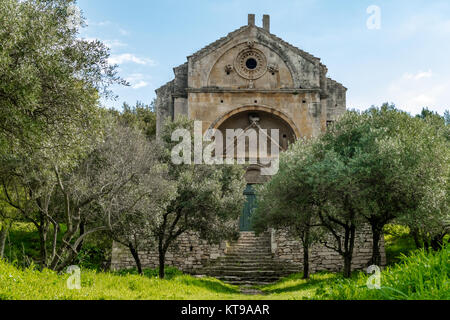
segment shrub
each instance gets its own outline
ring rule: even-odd
[[[419,250],[408,257],[403,255],[400,263],[383,271],[381,275],[381,289],[368,289],[366,284],[370,275],[363,273],[359,273],[353,280],[338,279],[327,289],[318,295],[319,298],[338,300],[378,300],[382,299],[395,300],[450,300],[450,287],[449,283],[450,267],[450,245],[448,245],[438,252]]]

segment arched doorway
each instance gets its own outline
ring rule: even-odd
[[[240,231],[252,231],[251,222],[251,216],[257,205],[257,196],[255,190],[255,185],[267,182],[271,177],[261,174],[261,170],[267,165],[267,159],[270,159],[274,153],[272,151],[273,147],[278,148],[278,154],[286,150],[290,144],[294,142],[299,137],[299,133],[292,121],[284,115],[271,108],[250,106],[238,109],[215,122],[214,128],[220,130],[223,136],[227,138],[227,130],[240,130],[240,134],[244,136],[245,150],[245,157],[247,165],[247,171],[245,177],[247,183],[247,187],[244,193],[246,200],[240,220]],[[255,132],[253,136],[259,137],[256,151],[252,147],[250,141],[251,134],[247,134],[251,129]],[[238,155],[238,136],[232,146],[234,155]],[[266,139],[265,144],[267,149],[260,153],[261,139]],[[224,144],[224,154],[230,151],[230,145]],[[272,134],[272,129],[277,129],[280,134],[273,136]],[[266,155],[266,161],[261,161],[261,154]],[[252,159],[257,159],[257,163],[250,163]],[[274,141],[275,136],[277,141]]]

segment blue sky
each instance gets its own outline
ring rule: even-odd
[[[155,97],[155,89],[174,78],[172,68],[186,62],[186,57],[219,38],[247,23],[247,13],[256,13],[257,25],[262,26],[262,14],[271,14],[271,32],[298,47],[320,58],[329,70],[329,76],[342,83],[348,88],[348,107],[362,109],[388,101],[394,103],[400,108],[416,115],[424,105],[442,114],[446,109],[450,109],[450,1],[392,0],[348,0],[344,1],[330,0],[273,1],[261,0],[231,1],[201,0],[179,1],[127,0],[79,0],[78,4],[89,25],[81,30],[80,36],[87,39],[101,39],[111,48],[111,62],[119,63],[119,74],[130,82],[131,87],[114,87],[113,91],[119,96],[118,100],[105,102],[107,106],[119,108],[124,101],[134,104],[138,100],[148,103]],[[367,28],[367,21],[371,16],[366,10],[371,5],[377,5],[381,11],[381,29],[371,29]]]

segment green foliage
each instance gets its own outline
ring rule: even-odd
[[[385,243],[385,248],[387,264],[389,266],[393,265],[396,263],[400,262],[403,255],[409,255],[409,253],[414,251],[417,249],[414,242],[410,229],[406,226],[401,225],[397,224],[388,224],[383,228]]]
[[[153,139],[156,134],[156,115],[154,107],[155,101],[154,101],[149,105],[143,103],[139,101],[137,101],[135,106],[131,106],[126,103],[123,104],[122,111],[120,112],[114,110],[110,110],[111,113],[115,115],[121,125],[136,128],[142,131],[149,139]]]
[[[378,246],[384,226],[395,219],[411,229],[434,239],[438,236],[439,244],[450,228],[449,205],[450,150],[449,127],[441,117],[426,110],[418,117],[412,117],[390,105],[386,104],[379,108],[374,107],[362,113],[349,111],[324,134],[308,141],[299,140],[280,156],[280,171],[268,184],[260,188],[259,200],[260,206],[254,217],[254,225],[261,230],[268,227],[287,227],[299,229],[299,226],[320,223],[333,235],[335,242],[334,249],[346,259],[350,259],[354,238],[346,236],[364,223],[371,225],[373,233],[373,253],[371,264],[381,265],[381,257]],[[338,234],[345,234],[347,240]]]
[[[5,252],[5,259],[23,267],[27,267],[31,261],[39,257],[39,237],[36,228],[31,224],[18,222],[13,224],[9,231],[6,243]]]
[[[33,223],[40,233],[40,264],[45,265],[50,261],[47,248],[53,226],[65,224],[67,228],[63,244],[58,247],[58,252],[51,250],[51,255],[65,260],[67,243],[71,243],[81,220],[73,217],[80,212],[71,209],[85,201],[68,182],[85,158],[103,138],[106,111],[99,107],[99,96],[109,97],[108,87],[113,83],[125,84],[116,74],[116,67],[108,64],[109,51],[105,45],[98,41],[86,41],[79,39],[77,28],[67,23],[70,18],[70,7],[77,2],[70,0],[28,0],[24,1],[2,0],[0,4],[0,109],[0,179],[2,186],[0,197],[0,209],[5,203],[12,208],[20,220]],[[61,236],[57,235],[58,245]]]
[[[36,228],[33,224],[20,222],[15,222],[11,228],[6,242],[5,255],[5,260],[21,267],[28,267],[35,261],[39,259],[40,252],[39,239],[39,235]],[[88,237],[84,242],[83,248],[73,263],[87,269],[98,270],[105,270],[111,257],[112,242],[104,234],[100,233]],[[48,242],[47,249],[49,250],[52,248]],[[61,233],[57,240],[61,242]],[[65,227],[63,224],[62,228],[64,232]]]
[[[69,7],[76,2],[72,0],[52,0],[48,1],[30,0],[23,1],[9,0],[1,0],[0,5],[0,99],[0,154],[4,157],[3,161],[24,157],[39,150],[40,156],[48,160],[71,162],[89,145],[85,133],[98,128],[100,122],[98,103],[99,95],[111,93],[106,89],[111,83],[124,83],[116,74],[115,67],[108,65],[109,52],[106,46],[98,41],[88,42],[77,38],[77,28],[71,28],[67,23],[70,12]]]
[[[386,238],[388,242],[390,238],[392,238],[397,239],[395,238],[405,237],[410,235],[410,229],[406,226],[395,224],[388,224],[386,225],[385,225],[383,230],[385,235],[385,240]]]
[[[241,213],[244,200],[245,179],[243,167],[235,165],[212,165],[188,163],[176,164],[172,161],[172,151],[180,142],[172,141],[172,135],[176,130],[181,130],[193,137],[194,122],[185,118],[178,118],[174,121],[168,121],[163,129],[161,139],[162,146],[161,161],[168,169],[168,179],[176,184],[175,196],[170,202],[165,212],[161,212],[159,219],[154,220],[152,235],[158,245],[161,264],[170,245],[181,235],[187,232],[195,232],[203,239],[218,244],[221,240],[237,238],[238,233],[237,220]],[[188,146],[194,143],[194,139],[190,138]],[[163,278],[163,266],[159,266],[162,271],[161,276]]]
[[[360,272],[355,279],[349,280],[339,279],[317,297],[322,299],[345,300],[450,300],[450,245],[439,252],[427,252],[424,250],[420,250],[407,257],[403,256],[401,262],[392,267],[389,267],[381,273],[381,289],[369,290],[366,285],[369,275]]]

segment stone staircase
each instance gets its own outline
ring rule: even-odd
[[[215,261],[197,272],[198,275],[204,275],[214,277],[231,284],[236,285],[261,285],[273,283],[277,281],[281,278],[291,274],[300,272],[300,266],[289,263],[278,261],[274,258],[271,251],[270,234],[267,233],[257,237],[254,232],[242,232],[239,240],[228,248],[226,256]]]

